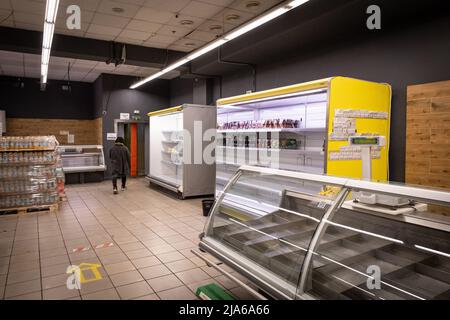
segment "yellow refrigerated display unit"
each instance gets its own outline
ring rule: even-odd
[[[381,136],[387,142],[382,146],[374,147],[371,152],[372,168],[371,181],[389,181],[389,163],[388,163],[390,131],[391,88],[388,84],[338,76],[273,89],[220,99],[217,102],[218,110],[216,160],[217,164],[216,185],[216,192],[221,190],[240,165],[253,165],[272,168],[355,178],[362,178],[361,147],[349,144],[349,138],[357,136]],[[268,186],[258,186],[262,192],[273,193],[274,187]]]

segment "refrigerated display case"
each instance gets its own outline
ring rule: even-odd
[[[380,183],[336,177],[250,166],[242,166],[228,184],[213,207],[199,245],[201,249],[208,252],[249,279],[264,292],[277,299],[450,299],[450,192],[389,183]],[[358,198],[362,193],[409,200],[406,204],[391,206],[364,203]],[[263,190],[247,188],[247,184],[256,185],[265,184],[278,185],[279,193],[268,198]]]
[[[216,107],[188,104],[183,105],[149,113],[150,134],[149,177],[150,182],[161,186],[177,193],[182,198],[203,195],[214,195],[215,179],[214,146],[216,119]],[[204,153],[210,154],[208,159],[204,158]]]
[[[391,90],[390,85],[343,77],[334,77],[325,79],[222,99],[218,100],[216,163],[217,161],[216,196],[241,165],[251,165],[311,173],[336,175],[355,178],[362,178],[361,147],[349,145],[348,138],[352,136],[383,136],[386,140],[386,146],[374,148],[372,155],[372,179],[378,181],[388,181],[388,162]]]
[[[69,146],[58,146],[57,150],[60,154],[62,162],[63,169],[65,176],[66,183],[70,184],[73,183],[96,182],[103,181],[106,168],[103,147],[102,145],[71,145]]]

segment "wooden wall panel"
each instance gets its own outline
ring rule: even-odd
[[[406,145],[406,182],[412,184],[443,188],[450,190],[450,81],[439,82],[409,86],[407,89],[407,125],[406,134],[407,138]],[[439,208],[439,212],[443,214],[450,215],[450,209]]]
[[[13,136],[26,135],[55,135],[61,145],[67,145],[67,135],[60,135],[60,131],[67,131],[75,136],[74,144],[79,145],[84,145],[88,144],[101,145],[103,140],[102,133],[102,117],[92,120],[77,120],[55,119],[36,119],[14,118],[7,118],[6,122],[7,130],[7,135]]]

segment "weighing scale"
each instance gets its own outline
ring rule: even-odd
[[[350,205],[357,208],[380,212],[395,215],[409,213],[416,210],[413,206],[410,206],[410,201],[406,198],[389,196],[385,195],[360,191],[361,192],[353,192],[353,200]],[[350,146],[357,146],[361,148],[362,172],[362,179],[365,180],[370,181],[372,177],[372,152],[374,147],[384,147],[386,144],[386,138],[383,136],[353,136],[348,138]],[[424,208],[420,208],[421,212]]]

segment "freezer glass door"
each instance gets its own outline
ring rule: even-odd
[[[390,196],[369,192],[353,192],[335,214],[325,221],[325,230],[312,256],[312,268],[309,272],[305,286],[305,291],[319,298],[326,299],[450,299],[450,239],[448,231],[450,226],[450,208],[449,203],[432,204],[405,199],[399,196]]]
[[[304,257],[317,226],[324,214],[334,202],[341,187],[332,187],[325,184],[311,181],[302,181],[292,178],[246,171],[241,171],[242,175],[221,195],[221,200],[212,214],[210,223],[206,235],[221,243],[234,252],[239,260],[239,256],[243,256],[272,275],[269,281],[280,287],[286,295],[294,298]]]
[[[183,115],[181,111],[176,113],[154,116],[150,116],[150,176],[157,179],[174,186],[178,187],[182,185],[183,171]]]

